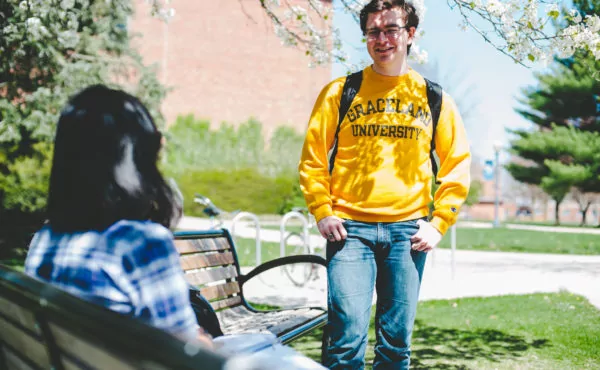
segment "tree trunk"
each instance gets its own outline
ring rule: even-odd
[[[582,218],[580,226],[585,226],[587,213],[592,203],[590,200],[582,209],[580,206],[580,212],[582,216]]]
[[[555,200],[555,224],[556,226],[560,225],[560,205],[562,201],[563,200],[559,201]]]

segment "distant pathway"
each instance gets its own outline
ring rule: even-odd
[[[451,267],[451,251],[447,249],[438,249],[428,256],[420,297],[421,300],[516,294],[526,294],[538,292],[557,292],[563,290],[585,296],[591,303],[600,309],[600,256],[589,256],[476,251],[456,250],[455,255],[455,268],[453,273]],[[304,304],[315,304],[324,305],[326,301],[324,271],[319,274],[319,278],[301,290],[293,286],[280,270],[264,273],[244,287],[247,295],[252,301],[288,306]],[[184,217],[179,227],[183,229],[203,229],[209,226],[208,221],[204,219]],[[279,243],[280,235],[278,230],[261,229],[260,235],[262,240]],[[255,229],[239,225],[236,229],[236,235],[248,238],[254,238]],[[542,226],[531,226],[530,230],[545,231],[570,232],[572,228],[554,228]],[[313,235],[311,241],[312,245],[323,247],[325,243],[322,237]],[[576,229],[587,233],[600,234],[598,229]],[[483,223],[476,223],[474,227],[482,227]]]
[[[566,233],[589,234],[595,234],[600,235],[600,228],[588,228],[547,226],[536,225],[514,224],[504,224],[504,228],[513,229],[539,231]],[[488,222],[459,221],[456,225],[460,227],[471,228],[493,228],[493,224]]]

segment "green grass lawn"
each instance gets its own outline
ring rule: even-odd
[[[563,222],[562,221],[560,225],[556,225],[554,220],[542,221],[534,221],[514,219],[509,219],[502,222],[502,224],[512,224],[523,225],[542,226],[554,227],[577,228],[595,228],[599,225],[591,225],[587,224],[582,226],[577,222],[573,223],[571,222]],[[472,220],[461,220],[464,221],[471,221],[487,223],[493,223],[489,220],[482,220],[474,219]],[[591,218],[590,213],[587,217]]]
[[[501,228],[482,229],[474,228],[457,228],[457,249],[469,250],[497,251],[512,252],[545,253],[591,255],[600,255],[600,235],[588,234],[580,234],[511,229]],[[450,233],[449,231],[440,244],[439,248],[450,248]]]
[[[252,266],[256,265],[255,258],[256,254],[255,253],[256,248],[254,239],[237,238],[235,241],[236,249],[241,266]],[[280,247],[279,243],[265,242],[261,242],[261,261],[264,262],[280,257]],[[294,252],[296,248],[293,246],[288,246],[286,249],[286,255],[296,254]]]
[[[538,253],[572,254],[587,255],[600,255],[600,235],[532,231],[528,230],[516,230],[503,228],[489,229],[465,228],[457,228],[457,249],[464,250],[496,251]],[[250,266],[255,265],[255,239],[236,238],[236,245],[239,259],[242,266]],[[279,243],[261,242],[261,260],[265,262],[280,256]],[[440,244],[438,248],[450,248],[450,234],[449,231]],[[294,254],[295,247],[289,245],[286,249],[286,255]],[[292,227],[287,230],[300,231],[300,227]],[[280,230],[277,226],[267,228]],[[16,258],[12,264],[18,265]]]
[[[454,300],[441,300],[420,302],[413,337],[413,352],[412,369],[600,369],[600,312],[583,297],[566,293],[495,297],[489,298],[470,298]],[[321,334],[319,330],[294,342],[291,346],[318,361],[320,357]],[[372,315],[366,359],[369,368],[374,357],[373,348],[375,342],[374,319]]]
[[[413,337],[413,369],[600,369],[600,312],[582,297],[566,292],[562,293],[430,301],[420,302]],[[315,360],[319,361],[322,331],[318,330],[292,343],[293,347]],[[254,262],[254,242],[249,239],[240,239],[238,243],[239,249],[252,252],[240,254],[243,264],[249,265]],[[263,261],[279,257],[279,244],[266,242],[263,246]],[[366,360],[369,365],[373,361],[374,331],[374,316],[371,322]],[[22,261],[12,260],[10,264],[22,270]]]
[[[510,229],[500,227],[486,229],[480,228],[457,228],[457,249],[468,250],[494,251],[561,254],[600,255],[600,235],[590,234],[580,234]],[[440,248],[450,248],[450,230],[439,245]],[[288,227],[289,231],[300,231],[300,227]],[[270,229],[280,229],[277,227],[266,227]]]

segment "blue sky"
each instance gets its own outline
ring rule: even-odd
[[[493,158],[492,144],[498,139],[506,146],[510,137],[505,128],[530,128],[530,124],[513,110],[518,104],[515,98],[519,96],[521,87],[535,84],[532,70],[516,63],[484,41],[481,36],[471,30],[463,31],[459,28],[461,18],[459,13],[450,9],[444,1],[426,1],[427,13],[419,28],[426,33],[419,42],[420,47],[428,51],[430,62],[436,62],[444,73],[448,74],[452,79],[463,78],[465,86],[471,85],[475,92],[469,96],[480,101],[478,108],[465,123],[474,153],[482,160]],[[340,28],[346,50],[351,56],[352,62],[369,59],[365,46],[361,41],[362,36],[358,24],[349,16],[337,12],[333,22]],[[346,68],[335,63],[332,70],[333,78],[345,74]],[[458,101],[461,96],[453,96]]]

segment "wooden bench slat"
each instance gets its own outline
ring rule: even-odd
[[[235,267],[239,265],[234,242],[230,239],[228,230],[220,231],[207,231],[175,233],[182,267],[186,274],[187,282],[197,287],[204,298],[208,299],[216,313],[224,333],[231,334],[270,332],[280,338],[283,343],[287,343],[327,323],[327,313],[325,309],[305,307],[296,309],[277,311],[265,311],[255,312],[247,308],[239,283],[239,273]],[[217,251],[217,247],[209,242],[210,239],[217,243],[225,243],[227,249]],[[318,265],[325,265],[327,261],[323,260]],[[196,243],[189,242],[196,239]]]
[[[214,286],[207,287],[200,289],[202,295],[208,300],[212,300],[217,298],[228,297],[232,295],[240,292],[239,286],[237,282],[231,282],[227,283]]]
[[[237,297],[234,297],[223,300],[211,302],[211,304],[216,311],[219,310],[230,307],[239,305],[243,302],[240,296],[235,296]]]
[[[194,271],[190,272],[186,272],[185,277],[188,283],[192,284],[197,286],[206,284],[211,282],[235,278],[238,276],[237,269],[233,266],[228,266],[224,267],[221,267],[208,270]]]
[[[86,365],[93,368],[100,364],[102,368],[118,370],[135,370],[137,366],[129,364],[126,358],[121,358],[114,354],[97,347],[67,330],[53,323],[49,323],[50,329],[60,350],[69,356]],[[65,357],[63,356],[63,366],[78,369],[78,365],[68,361],[64,361]]]
[[[139,320],[119,314],[67,293],[51,285],[0,264],[0,370],[48,370],[54,367],[69,370],[98,370],[102,369],[127,370],[142,369],[165,370],[172,369],[223,370],[228,362],[227,356],[199,346],[190,347],[170,334],[145,324]]]
[[[42,334],[36,324],[36,321],[33,314],[29,311],[20,306],[0,297],[0,315],[4,315],[10,319],[39,336]]]
[[[21,353],[22,357],[30,359],[34,363],[41,368],[50,368],[50,361],[47,354],[45,344],[27,332],[23,331],[4,319],[0,317],[0,339],[14,349],[24,349],[24,353]]]
[[[6,370],[37,370],[36,368],[32,367],[9,349],[9,348],[5,346],[0,349],[3,353],[0,358],[3,356],[6,361]]]
[[[182,267],[184,271],[209,267],[217,266],[230,265],[234,263],[234,258],[232,252],[225,252],[223,253],[203,254],[199,254],[185,255],[180,258]]]
[[[175,240],[175,245],[178,251],[181,255],[192,253],[204,252],[217,251],[228,250],[232,249],[227,238],[221,237],[222,238],[208,239],[201,239]]]
[[[221,324],[222,330],[227,334],[234,334],[252,332],[261,332],[268,331],[278,336],[283,333],[319,317],[327,313],[325,310],[310,308],[293,309],[280,311],[262,312],[256,313],[249,310],[243,306],[239,306],[234,308],[217,313]]]

